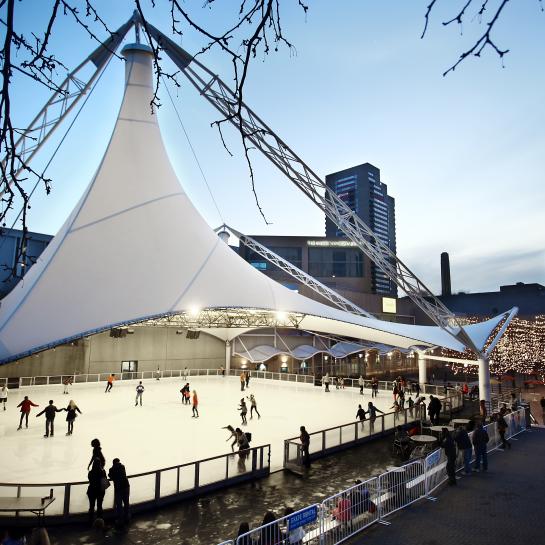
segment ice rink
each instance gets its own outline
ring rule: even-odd
[[[182,397],[179,391],[185,382],[178,379],[144,380],[143,407],[135,407],[135,389],[138,381],[116,382],[111,393],[104,393],[105,383],[79,384],[71,387],[70,395],[63,395],[63,386],[43,386],[10,391],[6,411],[0,411],[1,462],[0,469],[0,482],[45,483],[80,481],[87,479],[87,467],[91,454],[90,442],[94,438],[100,438],[108,469],[113,458],[118,457],[125,464],[128,475],[180,464],[227,453],[230,449],[227,439],[229,432],[220,428],[229,424],[237,428],[241,422],[237,407],[242,396],[255,395],[262,418],[253,417],[243,429],[252,433],[252,446],[271,443],[271,470],[281,469],[283,460],[283,439],[299,436],[299,426],[304,424],[309,432],[354,421],[359,402],[365,407],[371,399],[371,390],[365,390],[363,398],[357,389],[336,390],[333,386],[330,393],[311,385],[252,378],[249,388],[242,394],[238,377],[202,377],[189,377],[190,387],[198,392],[200,418],[192,418],[191,405],[182,405]],[[83,413],[76,418],[73,436],[67,436],[66,412],[58,413],[55,422],[55,437],[44,438],[45,416],[35,417],[46,405],[51,398],[59,409],[66,406],[72,398]],[[16,406],[25,395],[41,406],[32,409],[29,419],[29,428],[17,431],[20,413]],[[391,392],[381,392],[374,402],[377,407],[388,413],[393,401]]]

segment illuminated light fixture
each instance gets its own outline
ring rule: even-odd
[[[283,362],[281,365],[281,368],[284,369],[288,368],[288,366],[287,362]]]
[[[325,361],[328,361],[329,357],[330,356],[326,355],[324,357]]]
[[[281,361],[283,364],[287,362],[288,359],[287,356],[283,355],[285,356],[281,356]]]
[[[364,356],[363,355],[362,353],[359,353],[358,356],[360,359]]]
[[[201,310],[199,307],[195,306],[190,306],[188,310],[188,315],[192,317],[196,317],[200,314]]]
[[[245,366],[247,364],[247,360],[244,358],[242,358],[241,361],[241,365]]]

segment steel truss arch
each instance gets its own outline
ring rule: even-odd
[[[226,228],[234,234],[239,240],[244,245],[304,285],[308,287],[341,309],[356,315],[368,318],[376,318],[371,314],[364,310],[339,294],[310,275],[300,269],[251,237],[243,234],[229,226],[224,225],[220,228]]]
[[[226,84],[220,78],[151,24],[141,22],[153,38],[199,92],[207,100],[229,121],[260,151],[293,183],[333,221],[393,282],[409,296],[414,303],[442,329],[477,354],[481,353],[455,316],[396,255],[390,248],[380,241],[370,227],[335,194],[307,164],[263,121],[245,104],[241,103],[240,124],[238,116],[239,102],[231,88]]]

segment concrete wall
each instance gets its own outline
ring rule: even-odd
[[[0,366],[0,377],[22,377],[73,374],[76,370],[83,373],[84,351],[84,344],[82,340],[76,343],[62,346],[33,355],[11,363]]]
[[[0,377],[13,377],[51,375],[70,375],[76,372],[85,373],[120,372],[122,361],[133,360],[138,361],[138,371],[150,371],[159,369],[208,368],[217,368],[225,364],[225,342],[205,333],[201,333],[199,339],[191,340],[186,338],[185,332],[177,336],[175,328],[140,327],[134,329],[134,333],[123,338],[116,339],[109,336],[109,331],[79,341],[73,345],[61,346],[12,363],[0,366]]]

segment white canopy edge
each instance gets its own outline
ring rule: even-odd
[[[123,51],[127,59],[125,93],[111,140],[94,177],[63,226],[26,275],[0,304],[0,364],[112,328],[170,315],[191,314],[196,309],[257,309],[273,312],[295,313],[303,317],[298,325],[301,329],[403,348],[440,346],[462,352],[465,347],[447,332],[435,326],[415,326],[356,316],[309,299],[286,288],[259,272],[222,242],[199,214],[180,185],[164,148],[156,115],[151,112],[150,100],[153,93],[152,58],[149,52],[129,46]],[[466,329],[473,341],[481,348],[504,314]],[[206,332],[228,341],[249,328],[206,328]]]

